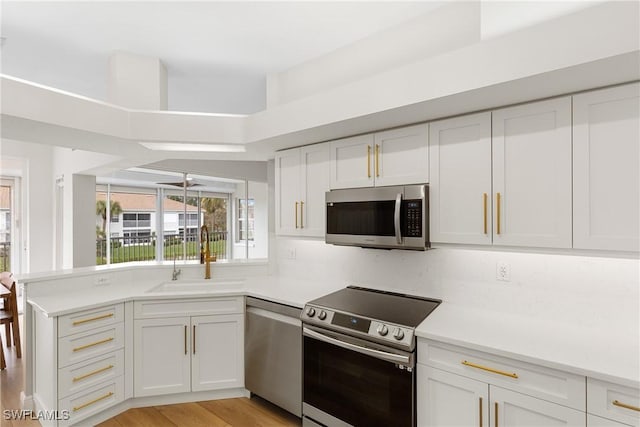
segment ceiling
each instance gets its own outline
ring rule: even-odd
[[[265,109],[265,76],[270,73],[282,71],[430,11],[439,6],[442,2],[362,1],[349,2],[305,1],[272,2],[170,1],[48,1],[40,2],[3,0],[1,5],[2,73],[100,100],[106,99],[107,66],[110,53],[119,50],[160,58],[168,69],[169,110],[249,114]]]

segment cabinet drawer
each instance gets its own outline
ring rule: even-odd
[[[60,411],[68,410],[70,416],[68,420],[60,421],[59,426],[65,426],[75,424],[82,420],[98,413],[124,400],[124,377],[120,376],[108,381],[98,384],[91,388],[62,399],[58,400],[58,407]]]
[[[124,350],[123,349],[100,356],[74,364],[58,370],[58,393],[59,397],[63,398],[88,388],[99,383],[110,380],[124,374]]]
[[[134,302],[134,317],[137,319],[203,315],[206,314],[226,314],[243,313],[244,307],[243,297],[239,296],[235,297],[203,298],[160,300],[138,301]]]
[[[585,377],[485,353],[431,341],[419,341],[418,362],[434,367],[536,397],[583,411],[585,410]]]
[[[58,341],[58,367],[60,368],[122,348],[124,344],[124,331],[123,322],[93,330],[61,338]]]
[[[587,378],[587,412],[596,415],[614,420],[634,426],[640,426],[640,389],[622,386],[616,384]]]
[[[124,321],[124,308],[123,304],[117,304],[89,310],[82,311],[58,317],[58,338],[104,326]]]

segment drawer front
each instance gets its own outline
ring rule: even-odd
[[[579,410],[584,412],[586,404],[585,400],[586,384],[585,377],[485,353],[446,344],[420,340],[419,344],[418,357],[419,362],[434,367],[532,396]]]
[[[58,317],[58,337],[62,337],[77,333],[124,321],[124,304],[116,304],[95,309],[87,310]]]
[[[58,400],[58,407],[60,411],[69,410],[69,419],[60,422],[59,425],[64,426],[75,424],[112,406],[124,400],[124,377],[120,376],[108,381],[98,384],[91,388],[62,399]]]
[[[107,326],[97,329],[61,338],[58,341],[58,369],[101,355],[123,348],[124,342],[124,327],[122,322],[118,324]]]
[[[597,416],[591,414],[587,414],[587,427],[628,427],[632,426],[628,424],[619,423],[619,422]]]
[[[221,297],[217,298],[204,298],[183,299],[177,300],[173,299],[161,300],[137,301],[134,304],[134,317],[137,319],[205,315],[206,314],[230,314],[243,313],[244,307],[243,297]]]
[[[640,389],[632,388],[589,378],[587,380],[587,412],[596,415],[634,426],[640,426]]]
[[[58,394],[61,399],[91,387],[99,383],[113,379],[124,374],[124,349],[77,363],[58,370]]]

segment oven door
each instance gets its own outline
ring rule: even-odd
[[[330,426],[415,426],[415,365],[414,354],[380,345],[331,331],[305,326],[303,330],[304,346],[303,416],[315,423]]]

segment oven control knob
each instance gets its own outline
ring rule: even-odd
[[[321,320],[325,320],[327,316],[327,313],[323,310],[322,309],[318,315],[318,318]]]
[[[382,336],[386,336],[388,333],[388,327],[385,325],[379,325],[377,329],[378,334]]]
[[[396,340],[402,340],[404,337],[404,332],[399,328],[394,331],[393,336]]]
[[[308,307],[306,311],[307,316],[312,317],[316,316],[315,315],[315,309],[312,307]]]

